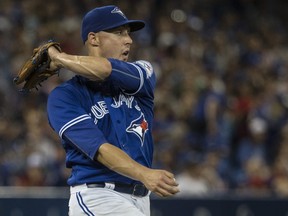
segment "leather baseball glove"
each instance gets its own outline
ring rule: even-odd
[[[51,60],[48,54],[48,48],[52,46],[54,46],[60,53],[61,51],[60,44],[51,40],[49,40],[33,50],[33,54],[24,64],[20,70],[17,75],[13,80],[16,85],[18,85],[25,82],[24,86],[19,90],[22,92],[29,92],[33,89],[35,88],[38,90],[37,85],[41,86],[41,83],[52,76],[59,73],[59,69],[51,70],[49,68]]]

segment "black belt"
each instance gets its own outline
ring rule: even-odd
[[[143,184],[133,184],[115,183],[88,183],[86,184],[88,188],[106,188],[114,190],[118,192],[123,193],[130,194],[137,197],[143,197],[147,195],[149,191]]]

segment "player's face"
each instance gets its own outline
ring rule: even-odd
[[[130,48],[133,41],[132,40],[130,36],[130,28],[127,26],[121,26],[108,31],[103,31],[99,32],[99,46],[101,54],[102,57],[109,58],[113,58],[118,59],[123,61],[127,61],[129,56]]]

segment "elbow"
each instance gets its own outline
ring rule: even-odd
[[[111,75],[111,71],[105,71],[102,75],[101,79],[104,81],[106,79]]]
[[[102,77],[101,75],[102,80],[104,80],[110,76],[112,72],[112,66],[110,62],[111,61],[105,60],[107,61],[103,64],[102,73]]]
[[[91,80],[96,81],[103,81],[109,77],[112,71],[112,67],[111,63],[107,60],[101,61],[101,64],[94,65],[96,66],[94,67],[89,69],[89,75],[85,76]]]

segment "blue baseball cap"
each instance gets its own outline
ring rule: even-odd
[[[118,7],[113,5],[108,5],[110,6],[105,6],[96,8],[88,12],[84,17],[82,21],[82,27],[81,34],[83,42],[84,44],[87,39],[89,33],[92,32],[96,32],[103,31],[115,28],[123,25],[127,25],[131,28],[130,29],[131,32],[136,31],[141,29],[145,26],[145,22],[140,20],[128,20],[126,16],[124,14]]]

